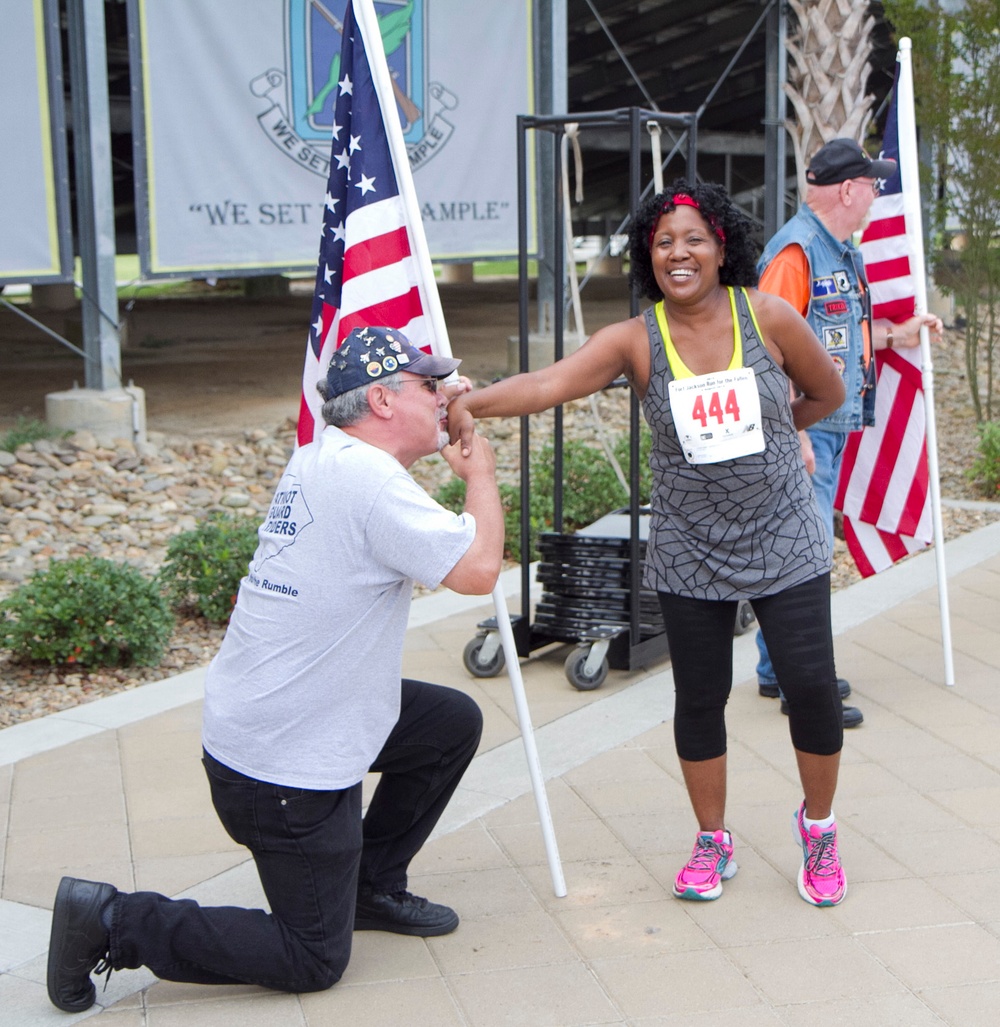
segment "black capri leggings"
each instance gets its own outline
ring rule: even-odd
[[[796,750],[818,755],[833,755],[841,750],[843,738],[842,704],[836,682],[830,615],[830,577],[828,573],[777,594],[750,601],[769,651],[780,688],[788,701],[791,739]],[[680,758],[690,761],[703,761],[724,755],[727,747],[725,709],[733,682],[733,639],[738,602],[693,599],[660,592],[659,597],[669,645],[676,696],[674,723],[675,744]]]

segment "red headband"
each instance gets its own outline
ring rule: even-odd
[[[701,207],[691,195],[678,193],[673,195],[671,199],[665,201],[650,230],[647,248],[652,249],[652,242],[659,217],[668,212],[668,208],[683,205],[691,206],[701,212]],[[706,216],[702,213],[723,245],[726,241],[726,234],[714,216],[710,215]]]

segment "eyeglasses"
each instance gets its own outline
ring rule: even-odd
[[[406,379],[402,379],[402,384],[420,384],[429,392],[433,394],[437,394],[439,385],[439,379],[426,377],[416,379],[412,378]]]
[[[869,182],[874,196],[879,197],[881,190],[880,182],[877,178]],[[863,178],[861,179],[856,179],[853,181],[863,182],[867,184],[868,180]]]

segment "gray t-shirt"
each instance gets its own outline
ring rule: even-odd
[[[470,547],[475,535],[475,520],[468,514],[457,515],[436,504],[392,456],[329,426],[321,438],[295,451],[276,489],[222,646],[206,675],[202,742],[209,753],[227,766],[256,779],[305,789],[328,790],[349,787],[363,778],[398,718],[403,643],[414,581],[435,588]]]

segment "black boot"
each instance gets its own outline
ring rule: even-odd
[[[843,728],[848,729],[856,727],[863,723],[864,719],[863,713],[859,708],[849,705],[843,704]],[[789,708],[786,700],[782,699],[780,706],[781,713],[787,716],[789,713]]]
[[[759,682],[758,687],[760,697],[778,698],[780,694],[779,687],[776,683],[772,684],[768,683]],[[848,681],[842,678],[837,679],[838,688],[841,699],[847,699],[851,694],[851,687]]]
[[[102,973],[111,969],[109,946],[110,941],[109,926],[103,919],[118,891],[111,885],[67,877],[62,877],[54,904],[48,956],[47,979],[48,994],[53,1004],[64,1011],[73,1013],[88,1010],[95,1002],[96,990],[90,978],[92,972]]]

